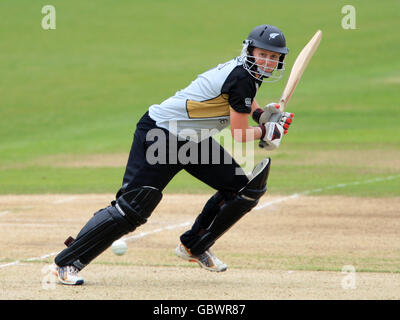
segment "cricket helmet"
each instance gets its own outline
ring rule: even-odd
[[[281,30],[273,25],[264,25],[260,25],[254,28],[243,42],[241,57],[244,67],[252,76],[265,82],[273,82],[278,80],[282,77],[284,69],[284,58],[289,51],[286,45],[286,40]],[[259,65],[256,64],[254,59],[253,52],[253,48],[259,48],[279,53],[280,55],[277,66],[273,72],[266,72],[260,69]]]

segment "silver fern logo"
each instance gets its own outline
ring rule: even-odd
[[[273,39],[279,35],[279,33],[271,33],[269,36],[269,40]]]

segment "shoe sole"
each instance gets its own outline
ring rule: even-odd
[[[63,280],[59,277],[58,278],[58,279],[60,282],[61,283],[64,285],[82,285],[84,282],[84,280],[79,280],[73,283],[71,282],[67,282]]]
[[[82,285],[84,282],[84,280],[79,280],[73,283],[71,282],[67,282],[60,277],[57,270],[55,269],[53,269],[52,274],[56,276],[59,282],[64,285]]]
[[[175,250],[177,256],[187,261],[192,262],[196,262],[202,268],[212,272],[223,272],[227,270],[227,267],[226,267],[222,269],[215,269],[208,267],[203,264],[197,259],[195,259],[184,253],[177,247]]]

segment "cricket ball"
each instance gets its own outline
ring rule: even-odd
[[[120,256],[125,254],[127,250],[127,245],[125,241],[120,239],[113,242],[112,246],[112,250],[114,254]]]

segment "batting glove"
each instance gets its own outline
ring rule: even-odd
[[[264,124],[260,124],[260,126],[262,130],[262,135],[260,139],[261,140],[260,147],[262,147],[268,150],[273,150],[279,147],[285,130],[281,125],[275,122],[268,122]]]
[[[262,135],[260,139],[260,143],[259,146],[268,150],[272,150],[278,148],[282,139],[283,135],[286,135],[294,117],[293,113],[284,112],[280,112],[272,111],[274,107],[277,111],[279,108],[279,104],[270,104],[266,106],[269,113],[266,114],[270,121],[266,122],[265,124],[261,122],[262,120],[260,116],[260,127],[262,131]],[[261,116],[265,114],[268,111],[264,111]],[[273,119],[277,117],[279,119]]]
[[[276,103],[269,103],[264,107],[263,111],[260,116],[259,121],[260,125],[262,123],[264,124],[268,122],[278,122],[282,115],[282,113],[280,110],[280,105]]]
[[[290,126],[291,125],[293,121],[294,115],[293,113],[283,112],[278,122],[278,124],[282,126],[284,129],[284,135],[286,135]]]
[[[275,103],[270,103],[264,107],[264,109],[259,108],[253,111],[252,117],[254,121],[255,121],[260,124],[264,124],[268,122],[276,122],[279,120],[281,112],[279,109],[280,108],[279,104]]]

